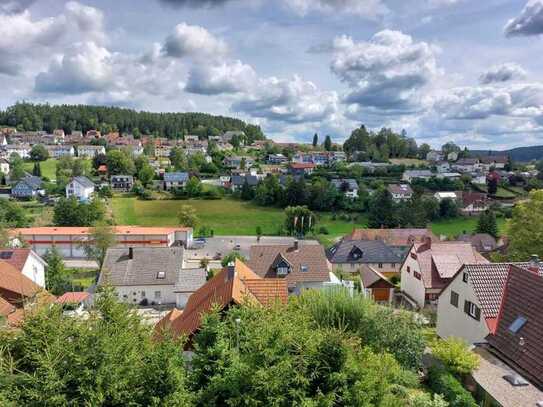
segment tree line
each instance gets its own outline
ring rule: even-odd
[[[62,129],[68,134],[75,130],[86,132],[94,128],[104,133],[112,131],[118,131],[122,133],[131,133],[137,137],[142,134],[146,134],[170,138],[179,138],[188,134],[198,135],[204,138],[220,135],[229,130],[239,130],[245,132],[248,143],[265,138],[259,126],[248,124],[241,120],[229,117],[212,115],[203,113],[155,113],[116,107],[81,105],[61,105],[35,104],[23,102],[8,107],[0,113],[0,125],[14,127],[21,131],[39,131],[43,130],[51,133],[56,129]]]

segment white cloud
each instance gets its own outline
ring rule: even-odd
[[[102,10],[92,7],[83,5],[74,1],[71,1],[66,4],[65,9],[66,9],[65,14],[69,24],[75,24],[80,32],[84,34],[86,39],[97,42],[101,42],[105,40],[104,25],[104,18]]]
[[[256,80],[256,73],[252,67],[238,60],[230,63],[223,62],[216,65],[206,64],[196,64],[191,68],[185,88],[186,92],[208,95],[213,95],[231,93],[237,93],[248,89]]]
[[[402,33],[398,31],[385,30],[375,34],[369,42],[355,42],[352,38],[344,36],[336,38],[333,45],[335,52],[331,65],[332,70],[349,88],[349,92],[344,98],[344,103],[358,105],[354,108],[368,107],[383,113],[389,111],[394,113],[409,112],[419,109],[421,101],[421,89],[432,81],[439,72],[437,68],[435,56],[437,49],[426,42],[414,42],[411,36]]]
[[[272,77],[259,80],[255,87],[238,99],[232,106],[233,111],[242,112],[256,118],[263,118],[268,120],[291,124],[309,122],[316,122],[326,120],[338,110],[338,98],[336,92],[326,92],[321,90],[313,83],[296,75],[290,79],[283,79]]]
[[[381,0],[283,0],[286,6],[299,15],[304,16],[312,12],[316,12],[328,14],[337,13],[351,14],[371,19],[376,19],[388,13],[389,10]]]
[[[92,42],[85,42],[73,46],[67,53],[51,63],[47,71],[39,74],[36,78],[35,88],[37,92],[76,94],[104,90],[112,85],[113,79],[112,75],[111,54],[107,49],[99,46]]]
[[[543,34],[543,0],[530,0],[518,16],[509,20],[504,28],[505,35],[509,37],[516,36],[527,36]]]
[[[505,82],[513,80],[522,79],[526,77],[526,72],[520,65],[513,63],[505,63],[500,65],[496,65],[492,67],[488,70],[480,75],[479,80],[480,83],[485,84]]]
[[[174,32],[167,37],[163,46],[163,52],[168,56],[176,58],[191,57],[219,57],[226,54],[228,50],[226,43],[223,40],[216,37],[203,27],[193,25],[189,25],[185,23],[180,23],[175,27]]]
[[[30,7],[36,0],[0,0],[0,14],[14,14],[21,13]]]

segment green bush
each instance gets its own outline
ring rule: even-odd
[[[469,350],[468,345],[464,340],[460,338],[451,337],[444,340],[438,339],[432,342],[430,346],[431,347],[433,356],[440,360],[444,364],[448,371],[458,376],[470,373],[479,366],[479,356]]]
[[[443,367],[434,366],[429,369],[428,376],[428,384],[431,390],[442,395],[449,404],[450,407],[477,407],[477,403],[473,397],[451,373],[447,372]]]
[[[325,226],[321,226],[318,231],[319,234],[323,234],[328,235],[329,233],[329,231]]]

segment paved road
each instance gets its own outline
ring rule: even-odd
[[[187,260],[193,260],[205,258],[211,259],[219,253],[220,253],[222,257],[233,251],[236,245],[239,245],[239,253],[245,257],[249,257],[250,247],[258,244],[262,245],[277,244],[281,244],[292,245],[296,239],[292,237],[262,237],[258,243],[256,236],[219,236],[211,238],[207,238],[205,244],[200,248],[191,249],[187,250]],[[298,242],[300,245],[315,244],[319,243],[315,240],[302,240]]]

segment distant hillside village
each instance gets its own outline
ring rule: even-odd
[[[173,365],[163,361],[175,348],[191,362],[190,375],[204,371],[197,393],[217,391],[216,401],[225,395],[206,381],[216,373],[217,363],[203,366],[209,358],[226,358],[237,372],[256,362],[244,359],[277,342],[269,351],[291,354],[309,349],[319,356],[304,373],[308,378],[338,368],[337,379],[347,391],[358,388],[366,360],[373,355],[388,366],[370,383],[385,381],[391,406],[408,396],[426,400],[409,406],[483,405],[534,406],[543,401],[543,314],[537,310],[543,297],[543,249],[540,236],[543,225],[543,168],[539,162],[516,162],[509,155],[475,154],[449,141],[438,150],[387,128],[374,132],[361,126],[341,145],[315,134],[311,143],[279,143],[265,138],[259,128],[232,119],[203,116],[155,115],[114,108],[54,107],[21,104],[8,109],[0,117],[7,125],[0,128],[0,198],[0,330],[14,335],[43,335],[67,328],[66,318],[84,325],[119,323],[125,328],[105,330],[112,335],[139,333],[146,349],[166,343],[172,347],[150,359],[169,372]],[[299,384],[310,395],[338,386],[319,377],[312,385]],[[43,325],[56,314],[56,322],[42,330],[24,327]],[[70,346],[74,334],[57,338]],[[387,369],[400,372],[384,381]],[[77,335],[87,335],[96,329],[81,329]],[[266,218],[279,219],[263,229]],[[20,342],[9,340],[14,353]],[[455,357],[462,358],[461,366],[451,363]],[[252,374],[235,379],[243,384]],[[221,224],[226,233],[214,233]],[[115,339],[102,342],[114,347]],[[113,311],[121,304],[121,315]]]

